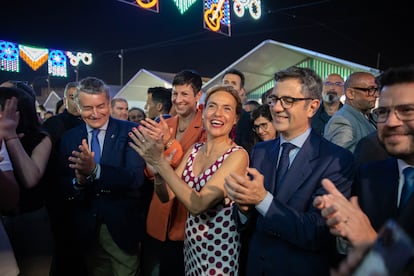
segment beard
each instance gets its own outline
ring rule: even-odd
[[[337,94],[337,93],[333,91],[329,91],[325,94],[323,94],[323,102],[327,103],[328,104],[332,104],[338,102],[339,102],[340,98]]]

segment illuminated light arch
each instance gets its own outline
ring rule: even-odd
[[[261,7],[261,0],[233,0],[233,12],[239,17],[243,17],[245,14],[245,10],[248,9],[250,14],[252,18],[256,20],[260,18],[262,14]]]
[[[181,14],[183,14],[198,0],[173,0],[175,4],[179,10]]]
[[[91,65],[93,61],[92,54],[90,53],[85,53],[79,52],[75,53],[70,51],[67,51],[66,54],[68,57],[71,65],[75,67],[79,65],[80,61],[81,61],[86,65]]]
[[[17,72],[19,72],[19,52],[18,45],[14,43],[6,41],[0,40],[0,71]]]
[[[158,0],[152,0],[146,1],[140,0],[136,0],[136,4],[137,3],[139,7],[146,9],[150,9],[157,5],[158,4]]]
[[[229,36],[231,35],[231,26],[230,11],[230,7],[229,0],[204,0],[204,10],[203,15],[204,27],[209,30],[223,34]]]
[[[48,59],[48,53],[49,53],[48,49],[42,48],[37,48],[23,45],[19,45],[19,49],[20,57],[35,71],[45,63]]]
[[[62,50],[51,50],[49,54],[48,63],[48,71],[49,75],[54,76],[63,77],[67,77],[67,58]]]

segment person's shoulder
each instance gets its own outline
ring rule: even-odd
[[[385,172],[389,173],[391,170],[389,169],[394,169],[394,168],[398,169],[397,159],[393,157],[391,157],[381,160],[374,160],[367,162],[361,163],[359,167],[358,166],[358,171],[364,173],[375,172]]]
[[[347,149],[332,142],[327,139],[326,138],[319,135],[315,134],[320,140],[322,150],[329,151],[330,153],[334,153],[336,155],[345,156],[349,158],[354,158],[352,152]]]
[[[58,115],[53,116],[48,119],[47,120],[43,122],[42,126],[47,129],[49,129],[57,125],[59,125],[63,124],[63,116],[62,114],[58,114]]]
[[[110,125],[115,125],[119,127],[124,127],[128,128],[137,127],[139,124],[135,122],[126,120],[122,120],[111,117],[110,116],[108,123],[108,127],[110,127]]]
[[[272,140],[262,141],[260,141],[258,142],[253,145],[252,149],[258,150],[261,149],[266,149],[266,150],[270,148],[274,147],[279,144],[280,139],[279,137]]]
[[[85,126],[84,124],[80,124],[74,127],[64,131],[62,134],[62,139],[64,136],[68,136],[79,135],[77,134],[83,130],[81,129],[86,127]]]

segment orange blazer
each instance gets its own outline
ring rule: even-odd
[[[174,241],[183,241],[185,236],[184,234],[186,218],[187,218],[187,210],[183,204],[176,198],[173,199],[165,203],[162,203],[154,191],[148,213],[146,225],[147,227],[147,233],[152,237],[161,241],[165,241],[167,239]],[[178,142],[176,140],[163,154],[168,155],[172,150],[176,150],[172,163],[173,167],[178,166],[183,156],[194,143],[206,141],[206,134],[203,130],[202,119],[202,108],[199,108],[194,119],[193,120]],[[169,128],[173,130],[172,136],[175,137],[178,124],[178,116],[174,116],[166,120]]]

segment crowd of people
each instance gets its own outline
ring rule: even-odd
[[[173,77],[172,88],[149,87],[145,108],[129,107],[126,98],[111,99],[108,86],[100,78],[90,77],[66,85],[62,101],[52,116],[42,121],[36,110],[36,97],[31,87],[20,81],[0,83],[0,275],[22,276],[101,275],[139,276],[174,275],[350,275],[356,271],[381,275],[409,275],[414,273],[414,124],[414,66],[408,65],[389,69],[376,76],[367,72],[354,72],[346,77],[333,72],[323,79],[312,69],[293,66],[275,72],[273,88],[263,94],[261,100],[248,99],[243,72],[233,68],[225,72],[219,84],[202,92],[202,77],[194,70],[182,70]],[[403,237],[405,247],[394,246]]]

